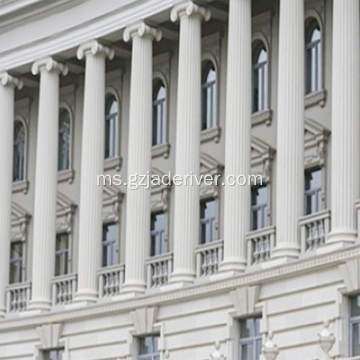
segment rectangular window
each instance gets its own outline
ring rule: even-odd
[[[116,250],[117,232],[117,228],[116,224],[110,223],[112,224],[104,224],[103,227],[102,250],[102,266],[105,267],[111,266],[116,264]]]
[[[65,349],[53,349],[55,350],[51,350],[43,351],[43,360],[63,360],[64,350]]]
[[[209,243],[215,240],[215,233],[216,211],[216,207],[214,198],[209,200],[201,201],[200,204],[200,228],[199,243],[204,244]]]
[[[59,276],[68,274],[68,270],[69,250],[69,235],[66,233],[60,233],[62,234],[57,234],[56,238],[55,269],[55,276]]]
[[[159,352],[158,349],[159,336],[157,335],[153,335],[151,336],[140,337],[139,340],[139,353],[138,360],[159,360],[160,358]]]
[[[305,215],[312,214],[321,211],[322,181],[322,172],[320,168],[316,168],[305,171]]]
[[[23,244],[20,240],[19,242],[12,242],[11,244],[10,255],[10,278],[9,280],[10,284],[17,283],[21,283],[22,281],[22,277],[23,255]]]
[[[267,219],[267,203],[268,199],[267,186],[265,185],[263,186],[253,186],[251,189],[251,229],[252,231],[260,229],[266,227]]]
[[[165,226],[166,218],[165,214],[161,212],[162,213],[155,213],[151,214],[151,256],[154,256],[162,254],[166,252],[165,233]]]
[[[239,359],[242,360],[259,360],[261,352],[262,340],[260,330],[260,317],[256,317],[252,318],[245,319],[240,321],[240,331],[239,350],[240,354]]]
[[[351,299],[350,300],[350,356],[352,357],[359,356],[360,354],[360,295],[349,298]]]

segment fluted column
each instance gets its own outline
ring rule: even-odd
[[[103,213],[103,188],[102,183],[98,187],[97,176],[103,174],[104,168],[105,124],[105,64],[107,56],[111,60],[114,56],[114,51],[102,45],[95,40],[84,44],[79,47],[77,54],[79,60],[85,58],[86,62],[84,96],[81,160],[80,203],[79,226],[78,275],[78,291],[75,297],[75,301],[95,302],[98,294],[97,283],[97,271],[101,264]]]
[[[35,183],[35,191],[33,249],[32,278],[32,298],[28,309],[47,310],[51,307],[51,289],[50,282],[55,270],[54,261],[55,257],[56,219],[57,175],[58,153],[58,132],[59,110],[59,78],[60,74],[66,75],[68,70],[66,66],[55,61],[49,57],[35,62],[32,67],[32,74],[40,74],[40,86],[38,120],[36,156]]]
[[[304,190],[304,81],[304,1],[280,0],[279,56],[278,76],[277,137],[277,172],[276,195],[276,246],[273,257],[293,258],[298,256],[299,250],[299,240],[298,223],[299,217],[303,215]]]
[[[201,21],[210,19],[210,11],[195,4],[191,0],[175,6],[171,12],[171,18],[173,22],[180,19],[179,62],[177,100],[176,136],[175,174],[182,176],[193,174],[199,176],[200,150],[201,89]],[[199,233],[199,189],[197,185],[192,186],[188,185],[175,186],[174,242],[174,270],[170,281],[185,283],[192,282],[194,278],[194,246],[198,243]]]
[[[124,34],[124,41],[133,41],[132,53],[130,96],[129,131],[128,158],[128,176],[137,174],[144,175],[151,171],[152,125],[152,73],[153,39],[159,41],[161,37],[161,32],[148,26],[141,21],[126,28]],[[123,292],[131,292],[140,293],[145,291],[145,257],[149,255],[151,198],[151,189],[141,186],[136,189],[127,187],[126,214],[126,262],[125,283],[123,287]]]
[[[332,92],[332,132],[331,173],[331,225],[332,229],[329,238],[329,242],[352,242],[356,240],[355,202],[359,197],[359,150],[360,139],[359,128],[360,113],[359,108],[359,101],[360,97],[359,86],[359,0],[333,0],[333,29]]]
[[[14,114],[14,91],[16,87],[20,89],[22,86],[22,82],[5,72],[0,73],[0,165],[0,229],[0,317],[4,316],[6,307],[5,300],[5,289],[9,282],[9,268],[10,264],[9,259],[10,252],[11,214],[12,184],[13,150]]]
[[[227,70],[226,113],[225,154],[225,179],[229,176],[250,175],[251,167],[251,0],[230,0],[229,17]],[[250,186],[230,186],[225,183],[224,216],[224,260],[221,266],[221,271],[242,271],[245,266],[246,241],[245,236],[250,227]]]

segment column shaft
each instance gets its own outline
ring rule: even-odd
[[[9,282],[9,269],[10,263],[9,258],[10,254],[11,212],[12,186],[13,151],[14,117],[14,90],[16,86],[21,87],[21,83],[16,79],[5,73],[0,73],[0,161],[1,166],[0,177],[0,265],[0,317],[4,316],[6,307],[5,300],[5,289]]]
[[[57,63],[49,57],[34,63],[32,70],[34,74],[40,73],[40,83],[39,106],[37,135],[35,185],[34,221],[32,279],[32,298],[28,309],[47,310],[51,307],[51,290],[50,283],[55,270],[54,262],[55,258],[56,216],[57,178],[58,150],[59,93],[59,76],[61,72],[66,73],[66,68],[62,65]]]
[[[227,80],[225,151],[225,179],[229,176],[250,175],[251,169],[251,0],[230,0],[229,21]],[[246,234],[250,227],[250,185],[240,186],[229,186],[225,184],[224,216],[224,261],[221,266],[221,270],[243,270],[245,266]]]
[[[359,126],[359,100],[360,96],[359,87],[359,0],[334,0],[333,14],[333,36],[332,91],[332,138],[331,167],[331,217],[332,230],[329,238],[331,242],[343,241],[352,242],[356,240],[355,201],[359,196],[359,145],[360,141]]]
[[[277,123],[277,172],[276,195],[276,247],[274,257],[297,257],[299,252],[299,242],[298,219],[303,214],[304,192],[304,62],[304,1],[280,0],[280,9],[279,50],[279,59]]]

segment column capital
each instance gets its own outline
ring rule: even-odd
[[[64,75],[64,76],[67,75],[68,71],[68,66],[62,63],[60,63],[56,61],[51,57],[46,57],[35,61],[33,65],[32,66],[32,71],[33,75],[38,75],[36,74],[43,72],[41,71],[53,72]]]
[[[171,11],[170,17],[172,22],[176,21],[183,16],[195,16],[199,17],[203,20],[208,21],[210,20],[211,14],[210,10],[204,7],[202,7],[196,4],[192,1],[191,0],[179,4],[173,7]]]
[[[4,71],[5,72],[0,72],[0,81],[1,85],[6,86],[12,86],[17,88],[20,90],[23,86],[23,82],[22,80],[11,75],[8,72]]]
[[[135,37],[146,37],[151,38],[151,40],[155,39],[156,41],[160,41],[162,36],[162,32],[159,29],[151,27],[144,22],[143,21],[139,21],[126,27],[123,36],[124,41],[127,42],[134,38]]]
[[[77,51],[77,59],[82,60],[86,55],[90,54],[94,56],[98,55],[99,56],[101,55],[107,57],[111,61],[114,57],[115,53],[113,49],[109,47],[107,47],[103,45],[96,40],[92,40],[90,41],[80,45]]]

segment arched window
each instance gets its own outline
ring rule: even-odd
[[[217,108],[216,99],[216,70],[214,64],[210,61],[204,61],[202,68],[202,109],[201,130],[204,130],[212,128],[216,126],[216,106]]]
[[[21,181],[25,179],[25,143],[26,137],[25,126],[21,121],[17,120],[14,125],[14,138],[13,169],[13,181]]]
[[[160,79],[156,79],[154,84],[153,99],[153,127],[152,146],[161,144],[165,142],[166,120],[166,89],[164,83]]]
[[[59,114],[59,132],[58,155],[58,171],[66,170],[70,168],[71,136],[71,123],[70,114],[68,110],[64,108],[61,108]]]
[[[267,109],[268,105],[268,56],[266,48],[263,42],[259,41],[256,41],[253,47],[253,63],[252,70],[253,68],[252,79],[252,101],[253,113],[257,112],[262,111]]]
[[[305,64],[306,76],[306,94],[318,91],[321,87],[321,61],[322,56],[321,45],[321,33],[320,26],[318,22],[315,18],[310,18],[306,21],[305,28],[305,38],[306,46],[305,50],[306,56]]]
[[[117,144],[116,137],[117,137],[116,133],[119,109],[118,107],[118,103],[116,99],[113,95],[109,95],[106,101],[105,129],[105,159],[112,158],[116,156],[116,148]]]

